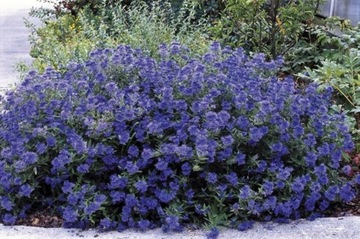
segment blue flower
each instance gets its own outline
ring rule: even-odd
[[[53,159],[51,163],[52,163],[53,168],[51,169],[54,171],[58,171],[65,168],[65,165],[71,162],[71,160],[69,152],[66,150],[62,150],[58,156]]]
[[[360,184],[360,174],[358,174],[360,173],[356,174],[355,179],[356,184]]]
[[[289,151],[287,147],[280,142],[279,142],[272,144],[270,147],[271,151],[274,152],[278,153],[277,155],[280,157],[284,155],[288,154]]]
[[[116,228],[117,223],[112,221],[108,218],[103,218],[105,219],[101,219],[99,225],[102,231],[106,231],[111,230]]]
[[[285,167],[287,168],[283,168],[279,169],[279,171],[277,175],[277,178],[283,180],[287,180],[291,173],[294,169],[289,167]]]
[[[88,173],[89,171],[89,165],[87,164],[82,164],[77,167],[77,171],[80,173]]]
[[[317,159],[317,155],[313,152],[308,152],[306,156],[305,157],[305,162],[308,167],[315,167]]]
[[[125,193],[123,192],[115,191],[111,191],[110,196],[112,200],[112,203],[115,204],[121,202],[125,199]]]
[[[123,189],[127,186],[128,182],[128,178],[119,176],[117,175],[111,175],[110,177],[110,181],[109,186],[108,184],[109,189]]]
[[[207,233],[206,236],[207,239],[214,239],[218,238],[218,237],[220,233],[218,229],[217,228],[213,228],[210,230],[211,231]]]
[[[236,173],[232,172],[226,175],[225,176],[225,177],[227,180],[232,186],[236,186],[238,183],[238,178]]]
[[[351,166],[350,165],[346,165],[342,168],[342,172],[349,176],[352,170]]]
[[[21,156],[22,160],[28,165],[33,164],[38,160],[38,157],[36,153],[32,152],[25,152],[27,153],[23,153]]]
[[[334,201],[336,197],[336,196],[339,192],[339,188],[337,186],[333,185],[334,186],[331,186],[326,190],[324,194],[327,199],[327,200],[332,201]]]
[[[163,226],[166,226],[162,229],[166,231],[168,230],[173,231],[180,231],[182,230],[182,226],[180,225],[179,218],[176,216],[170,215],[172,216],[167,216],[165,219],[165,223],[167,223]]]
[[[9,211],[11,211],[13,209],[14,205],[14,204],[8,197],[4,196],[5,197],[1,197],[1,207],[6,210]]]
[[[157,170],[162,171],[166,170],[168,166],[168,162],[163,158],[159,158],[158,161],[155,166]]]
[[[144,231],[148,229],[149,229],[150,223],[150,221],[149,220],[145,220],[143,219],[138,222],[138,227],[139,225],[140,230]]]
[[[261,173],[265,171],[267,166],[267,164],[264,160],[260,160],[259,162],[258,160],[256,172]]]
[[[273,193],[274,187],[274,183],[267,180],[265,180],[265,182],[263,184],[263,188],[265,195],[271,195]]]
[[[77,221],[79,215],[77,211],[75,210],[71,206],[67,206],[63,211],[62,215],[65,221],[68,222],[73,222]]]
[[[136,189],[140,192],[143,193],[147,191],[148,185],[146,181],[142,180],[138,181],[135,183],[135,185]]]
[[[206,181],[212,184],[215,184],[217,181],[217,177],[216,173],[210,173],[212,172],[208,173],[207,178],[206,176]]]
[[[14,225],[16,221],[17,217],[9,213],[5,213],[2,218],[4,225]]]
[[[347,183],[341,187],[340,190],[339,195],[340,193],[340,198],[345,202],[350,202],[355,196],[354,190],[351,185],[350,183]]]
[[[75,184],[70,182],[67,180],[63,183],[62,190],[63,192],[67,194],[70,193],[74,192],[73,191],[73,187],[74,189]]]
[[[244,154],[240,153],[239,153],[235,156],[235,160],[238,165],[243,165],[245,164],[245,160],[246,156]]]
[[[168,203],[172,200],[174,199],[175,195],[175,193],[170,192],[166,190],[162,189],[158,194],[158,197],[160,201],[164,203]]]
[[[256,127],[250,128],[250,133],[249,131],[250,136],[250,140],[254,142],[255,143],[257,143],[263,136],[267,134],[269,129],[268,128],[267,126],[262,126],[260,127]]]
[[[327,143],[323,143],[322,145],[317,148],[319,155],[320,156],[325,156],[329,154],[330,153],[329,146]]]
[[[242,187],[240,191],[240,194],[239,195],[241,199],[248,199],[251,195],[251,190],[249,186],[250,185],[246,185]]]
[[[190,164],[188,162],[184,162],[186,163],[183,163],[181,167],[182,173],[182,174],[186,176],[190,174],[192,169]]]
[[[222,137],[221,136],[221,140],[223,144],[225,147],[230,146],[233,144],[234,140],[232,136],[230,135]]]
[[[34,189],[28,184],[25,184],[21,186],[19,191],[19,195],[26,197],[30,197],[30,196]]]
[[[238,225],[238,230],[240,231],[244,231],[252,228],[253,227],[254,221],[250,220],[242,222]]]
[[[55,146],[57,142],[55,138],[56,137],[50,136],[49,135],[46,139],[47,144],[48,148],[49,146],[50,148]]]
[[[304,180],[300,180],[302,179],[298,177],[298,178],[295,179],[291,186],[292,191],[297,192],[295,193],[300,193],[304,190],[305,186],[304,182],[302,181]]]

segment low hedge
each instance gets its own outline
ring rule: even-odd
[[[140,50],[122,45],[115,49],[99,49],[92,52],[88,61],[82,64],[69,64],[64,74],[48,68],[42,75],[32,70],[16,89],[8,92],[2,100],[2,112],[0,116],[0,214],[5,224],[13,224],[33,211],[46,207],[62,215],[67,227],[98,227],[104,230],[134,228],[145,229],[162,226],[167,231],[179,231],[185,225],[193,223],[210,228],[221,226],[232,227],[242,230],[249,228],[254,220],[285,220],[313,216],[326,210],[332,202],[349,202],[355,195],[354,186],[360,178],[356,176],[353,181],[341,176],[342,152],[351,150],[353,145],[342,115],[329,111],[332,90],[328,88],[319,93],[315,84],[299,89],[290,78],[280,80],[274,75],[283,60],[267,62],[262,54],[247,56],[242,49],[221,48],[218,43],[213,43],[207,53],[197,58],[188,58],[186,46],[176,43],[160,45],[158,60],[145,55]]]

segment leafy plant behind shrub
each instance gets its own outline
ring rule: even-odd
[[[315,14],[323,0],[302,0],[298,1],[268,0],[251,1],[247,0],[230,0],[226,2],[226,6],[221,18],[216,21],[210,31],[216,41],[236,47],[242,47],[248,52],[263,52],[272,59],[276,59],[276,57],[286,55],[289,50],[301,39],[307,24],[312,22]]]
[[[102,6],[95,15],[91,8],[86,7],[77,13],[76,17],[69,14],[64,15],[52,20],[46,20],[46,26],[40,29],[32,28],[31,45],[32,43],[31,55],[34,59],[32,66],[42,72],[49,65],[58,70],[65,70],[66,66],[69,62],[80,62],[86,60],[89,54],[94,48],[99,47],[103,48],[110,47],[115,47],[119,44],[126,44],[136,48],[140,48],[146,53],[154,57],[157,52],[158,46],[162,43],[169,43],[174,40],[178,41],[189,46],[193,54],[204,53],[209,45],[209,41],[204,33],[204,27],[201,23],[194,25],[191,20],[194,16],[195,12],[191,11],[188,1],[184,1],[183,6],[176,14],[172,11],[170,3],[166,1],[150,6],[143,1],[134,1],[125,9],[120,3],[109,6]]]
[[[219,43],[213,43],[209,51],[200,58],[192,58],[187,55],[189,49],[177,43],[164,45],[159,48],[159,61],[123,44],[115,49],[96,50],[90,54],[90,59],[82,64],[70,64],[64,74],[48,68],[43,75],[32,71],[14,91],[10,91],[3,100],[0,121],[0,213],[4,224],[11,224],[39,207],[48,207],[61,214],[67,227],[83,227],[99,225],[102,229],[124,229],[132,226],[143,230],[161,225],[165,231],[178,231],[189,222],[210,227],[227,226],[243,230],[250,227],[253,220],[282,220],[310,216],[327,209],[330,203],[338,201],[350,201],[354,195],[353,182],[339,176],[342,151],[351,149],[353,145],[342,115],[329,113],[331,90],[327,87],[322,94],[318,92],[316,85],[310,84],[305,90],[296,90],[291,79],[281,81],[271,76],[281,64],[281,60],[266,62],[263,53],[249,58],[242,49],[232,50],[228,48],[221,49]],[[355,179],[360,182],[359,174]]]
[[[298,74],[299,77],[313,81],[317,83],[322,87],[332,86],[335,90],[333,100],[335,110],[342,111],[346,114],[354,140],[357,145],[357,151],[360,150],[359,140],[360,118],[360,96],[359,91],[360,81],[359,77],[360,69],[360,53],[358,49],[360,43],[359,26],[343,28],[341,28],[341,20],[335,18],[333,19],[328,19],[326,26],[319,28],[314,33],[317,39],[310,48],[313,56],[317,55],[317,59],[308,56],[308,58],[304,57],[304,62],[310,59],[317,64],[305,68],[306,74],[302,73]],[[335,30],[343,29],[339,36],[329,33],[329,30],[335,31]]]

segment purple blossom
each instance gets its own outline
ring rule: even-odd
[[[235,157],[236,162],[238,165],[242,165],[245,164],[245,160],[246,156],[244,154],[240,153],[238,153]]]
[[[238,183],[238,178],[236,174],[237,173],[232,172],[226,175],[225,176],[225,177],[229,183],[233,186],[236,186]]]
[[[166,225],[165,223],[165,228],[162,228],[166,231],[170,230],[171,231],[181,231],[182,229],[181,224],[180,226],[179,218],[176,216],[167,216],[165,219]]]
[[[190,174],[192,169],[190,164],[187,162],[186,162],[182,164],[181,169],[182,170],[182,174],[186,175],[186,176]]]
[[[52,160],[53,171],[57,171],[63,169],[64,169],[65,165],[71,162],[71,160],[69,152],[66,150],[62,150],[59,155]]]
[[[105,219],[101,219],[99,225],[102,231],[106,231],[111,230],[116,228],[117,223],[112,221],[108,218],[103,218]]]
[[[350,202],[355,196],[354,190],[351,185],[350,183],[347,183],[341,187],[339,193],[341,199],[345,202]]]
[[[240,194],[239,195],[241,199],[248,199],[251,195],[251,190],[249,186],[247,185],[246,185],[242,187],[240,191]]]
[[[212,184],[215,184],[217,181],[217,177],[216,173],[209,173],[207,176],[206,180],[208,180],[206,181]]]
[[[349,176],[352,170],[351,166],[350,165],[346,165],[342,168],[342,172]]]
[[[9,213],[5,213],[2,218],[4,225],[14,225],[16,221],[17,217]]]
[[[314,167],[316,163],[317,159],[317,155],[313,152],[309,152],[305,157],[305,161],[307,166],[310,167]]]
[[[7,211],[11,211],[14,205],[13,202],[7,197],[5,196],[0,198],[1,200],[1,207]]]
[[[267,126],[263,126],[261,127],[256,127],[250,128],[250,140],[254,142],[255,143],[257,143],[262,137],[268,133],[268,128]]]
[[[254,223],[254,221],[249,220],[251,221],[247,221],[241,222],[238,226],[238,230],[240,231],[244,231],[252,228]]]
[[[293,189],[291,190],[297,193],[301,193],[304,190],[305,186],[305,184],[301,178],[296,178],[292,184],[291,188]]]
[[[23,154],[22,153],[21,157],[25,164],[26,163],[28,165],[34,164],[38,159],[38,157],[36,153],[32,152],[27,152]]]
[[[75,210],[70,206],[66,207],[63,211],[62,215],[65,221],[68,222],[73,222],[77,221],[79,215],[77,211]]]
[[[112,202],[113,204],[121,202],[125,199],[125,193],[123,192],[115,191],[111,191],[110,196],[112,200]]]
[[[21,186],[19,191],[19,195],[26,197],[29,197],[30,199],[30,196],[34,189],[29,185],[27,184],[25,184]]]
[[[135,185],[136,189],[140,192],[143,193],[147,191],[148,185],[146,181],[142,180],[141,180],[135,183]]]
[[[108,184],[109,189],[124,189],[128,184],[128,178],[123,177],[116,175],[111,175],[110,177],[110,181],[109,186]]]
[[[77,167],[77,171],[80,173],[88,173],[89,171],[89,165],[87,164],[82,164]]]
[[[266,180],[263,184],[263,188],[265,195],[271,195],[273,193],[274,189],[274,183]]]
[[[234,140],[232,136],[230,135],[222,137],[221,136],[221,141],[225,147],[230,146],[233,144]]]
[[[139,225],[140,230],[144,231],[148,229],[150,225],[150,221],[149,220],[145,220],[143,219],[138,222],[138,227]]]
[[[278,179],[283,180],[287,180],[293,170],[293,168],[287,167],[286,168],[280,169],[279,170],[277,176]]]
[[[210,230],[211,231],[207,233],[206,236],[207,239],[214,239],[218,238],[218,237],[220,233],[220,232],[217,228],[213,228]]]
[[[62,188],[61,188],[64,193],[67,194],[72,193],[73,191],[73,187],[74,189],[75,184],[70,182],[68,180],[64,182]]]

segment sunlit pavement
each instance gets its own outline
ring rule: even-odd
[[[28,38],[30,31],[26,26],[25,28],[24,18],[27,18],[31,22],[38,25],[41,23],[37,18],[30,18],[28,14],[32,6],[37,7],[43,6],[45,4],[35,0],[1,0],[0,3],[0,89],[5,89],[19,80],[18,74],[15,70],[16,63],[25,62],[29,64],[31,61],[31,57],[29,56],[30,44]]]

